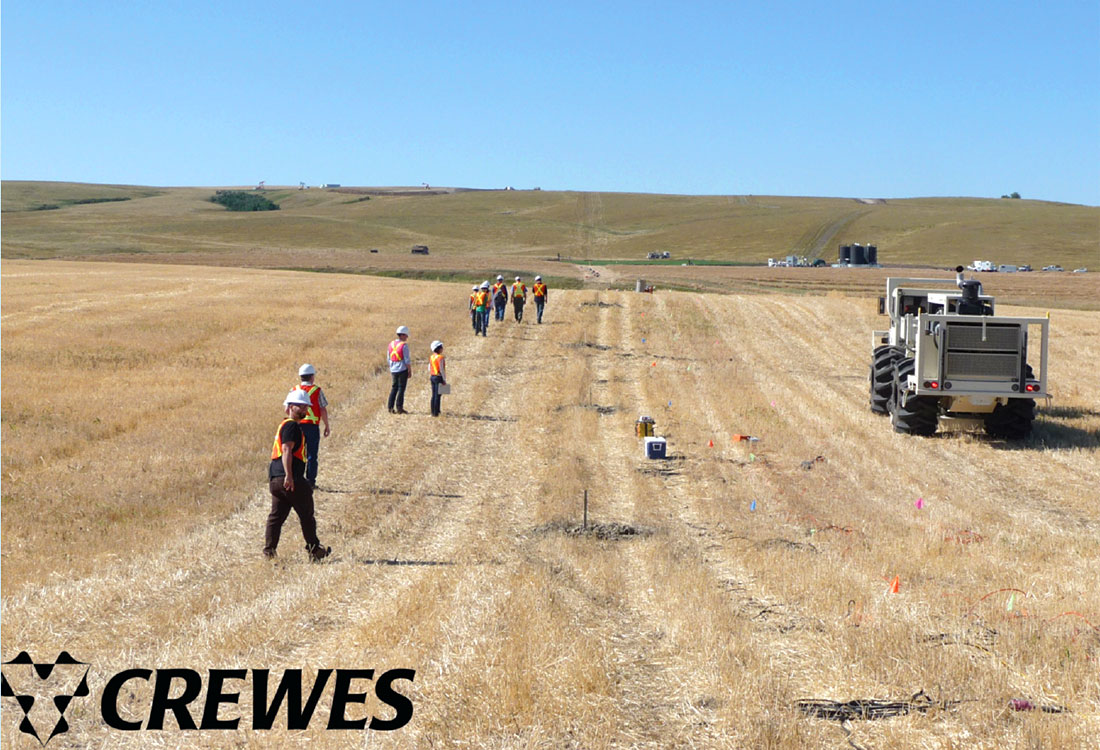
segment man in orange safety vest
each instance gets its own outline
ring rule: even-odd
[[[526,286],[522,281],[521,277],[517,276],[513,285],[511,295],[514,312],[514,317],[516,322],[522,322],[523,314],[523,309],[526,299],[527,290]]]
[[[313,561],[322,560],[331,553],[331,547],[322,547],[317,536],[314,512],[313,487],[305,478],[305,440],[300,424],[305,417],[311,405],[309,397],[305,392],[296,388],[289,393],[284,401],[284,410],[288,418],[284,419],[275,434],[269,467],[269,487],[273,503],[265,526],[265,545],[263,551],[265,557],[274,558],[280,538],[282,526],[292,509],[298,515],[307,551]]]
[[[537,319],[537,323],[541,324],[545,305],[547,298],[547,289],[546,285],[542,280],[542,276],[536,276],[535,281],[532,287],[531,293],[536,306]]]
[[[401,325],[396,330],[397,338],[388,345],[387,359],[392,379],[392,385],[388,400],[388,409],[390,413],[406,414],[403,404],[408,379],[411,373],[411,357],[408,344],[409,330],[407,326]]]

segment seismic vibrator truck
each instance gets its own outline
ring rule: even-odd
[[[889,316],[890,329],[873,331],[873,348],[870,372],[870,406],[873,413],[888,414],[896,432],[926,436],[935,434],[941,420],[966,421],[971,427],[981,423],[991,437],[1020,440],[1031,433],[1036,399],[1046,398],[1049,319],[995,316],[993,298],[982,293],[981,281],[965,279],[960,265],[955,279],[887,278],[885,298],[880,298],[880,312]],[[1039,342],[1028,336],[1038,331]],[[1032,367],[1037,353],[1038,373]]]

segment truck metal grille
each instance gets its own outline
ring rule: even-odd
[[[946,379],[984,379],[1013,380],[1018,378],[1021,371],[1018,354],[987,353],[963,353],[948,351],[946,365]]]
[[[949,323],[947,327],[947,338],[946,345],[949,352],[961,350],[990,352],[988,351],[1013,352],[1018,351],[1020,339],[1020,325],[988,324],[984,326],[984,341],[983,337],[983,326],[979,324],[967,324]]]
[[[979,323],[947,323],[945,377],[949,379],[1015,380],[1020,378],[1022,338],[1019,324],[996,324],[987,322],[984,326]]]

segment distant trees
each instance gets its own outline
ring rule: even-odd
[[[209,198],[210,201],[224,206],[230,211],[258,211],[279,210],[279,205],[261,195],[242,191],[218,190],[215,195]]]
[[[1013,192],[1013,193],[1006,195],[1001,196],[1002,199],[1020,199],[1021,197],[1018,192]]]

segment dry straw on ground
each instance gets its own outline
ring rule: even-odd
[[[878,324],[871,301],[831,296],[553,293],[545,325],[492,322],[488,338],[473,338],[464,302],[469,287],[336,276],[217,269],[9,262],[3,268],[3,654],[68,651],[91,664],[94,697],[109,674],[126,667],[415,667],[413,722],[393,735],[323,732],[320,720],[306,733],[109,733],[95,721],[93,702],[74,703],[60,747],[93,745],[403,747],[842,747],[1085,747],[1100,734],[1100,559],[1094,486],[1100,486],[1100,382],[1085,376],[1098,358],[1096,312],[1054,311],[1050,379],[1054,403],[1041,409],[1034,437],[1018,447],[963,433],[921,440],[898,435],[865,407],[869,331]],[[322,539],[336,548],[330,563],[308,565],[292,518],[275,565],[259,557],[267,501],[263,472],[281,400],[303,360],[315,364],[332,403],[333,436],[322,443],[318,514]],[[799,699],[907,699],[923,689],[939,708],[842,726],[798,711]],[[398,323],[410,325],[416,366],[405,418],[385,413],[384,347]],[[426,341],[443,338],[455,394],[444,399],[442,420],[427,416]],[[671,449],[667,462],[646,461],[632,426],[642,412],[654,416]],[[591,522],[646,531],[608,537],[565,532],[580,521],[583,490],[589,490]],[[1070,709],[1062,714],[1010,711],[1014,696]],[[5,746],[24,747],[13,710],[2,718]],[[138,712],[147,695],[135,694],[123,710]]]

